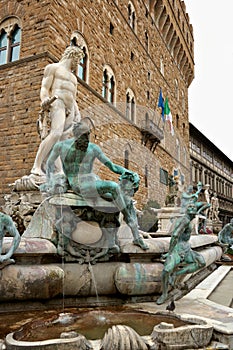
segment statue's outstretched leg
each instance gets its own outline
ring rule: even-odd
[[[122,211],[123,216],[125,221],[130,228],[133,236],[134,238],[133,243],[138,246],[145,250],[149,249],[148,245],[145,242],[141,236],[140,236],[138,228],[138,223],[136,213],[133,205],[133,201],[131,199],[130,202],[128,204]]]
[[[162,291],[163,291],[161,296],[157,299],[156,303],[159,305],[164,303],[166,300],[168,296],[168,291],[169,277],[169,273],[167,271],[163,271],[162,274]]]
[[[200,269],[206,265],[203,257],[201,256],[202,259],[199,259],[199,261],[196,261],[192,263],[189,263],[182,268],[176,271],[175,274],[177,276],[184,274],[192,273]]]
[[[134,238],[133,242],[134,244],[139,246],[140,247],[144,250],[148,250],[149,248],[148,246],[143,239],[139,234],[137,221],[133,220],[128,213],[127,210],[123,210],[122,212],[124,217],[124,219],[127,224],[130,228],[133,236]]]
[[[96,185],[97,190],[101,196],[105,193],[111,193],[113,198],[113,201],[116,206],[122,213],[125,221],[130,228],[134,239],[133,242],[136,245],[145,250],[149,249],[148,245],[144,242],[143,238],[139,235],[137,218],[135,210],[133,206],[133,204],[132,199],[128,200],[124,198],[123,194],[118,184],[114,182],[110,181],[98,181],[97,180]]]

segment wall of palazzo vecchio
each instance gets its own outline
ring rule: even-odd
[[[40,141],[37,131],[36,124],[40,107],[40,89],[44,68],[48,63],[57,62],[73,37],[77,37],[77,42],[84,47],[85,56],[75,72],[78,80],[77,100],[82,117],[90,116],[95,126],[91,135],[92,141],[97,143],[113,161],[139,173],[141,180],[139,189],[135,197],[139,210],[149,199],[157,201],[163,207],[169,188],[169,176],[177,173],[181,184],[190,182],[188,101],[188,89],[194,77],[193,31],[183,0],[121,0],[116,1],[66,0],[2,0],[0,15],[0,127],[1,131],[0,144],[0,198],[12,191],[11,183],[25,175],[30,173]],[[173,133],[169,123],[161,119],[161,108],[157,107],[160,88],[164,100],[167,96],[173,120]],[[118,178],[97,162],[94,169],[101,178],[117,180]]]

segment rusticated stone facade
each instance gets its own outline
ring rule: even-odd
[[[112,160],[138,172],[141,178],[141,185],[136,197],[139,208],[151,198],[163,206],[168,189],[167,175],[174,174],[175,169],[189,184],[190,179],[189,156],[188,89],[194,75],[193,48],[193,34],[184,2],[179,0],[120,0],[116,1],[98,0],[37,0],[33,1],[21,0],[1,0],[0,25],[1,35],[6,31],[9,41],[16,22],[21,31],[19,58],[12,62],[10,58],[0,64],[0,124],[1,130],[0,145],[1,149],[0,160],[0,198],[11,191],[9,184],[30,172],[40,140],[36,130],[36,123],[40,107],[40,87],[44,67],[49,63],[58,61],[74,32],[85,43],[86,53],[85,75],[79,78],[77,99],[82,116],[89,115],[94,121],[96,128],[92,136]],[[160,87],[164,98],[168,97],[173,120],[174,136],[170,131],[168,121],[164,124],[160,116],[161,109],[157,107]],[[103,81],[105,70],[108,76],[106,84],[112,83],[111,96],[103,94]],[[118,179],[97,164],[97,172],[101,177]],[[164,132],[164,139],[157,135]],[[126,111],[131,107],[130,114]]]

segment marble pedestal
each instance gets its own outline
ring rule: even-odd
[[[162,237],[146,239],[146,241],[149,246],[149,250],[145,251],[135,245],[128,239],[121,237],[119,243],[121,251],[120,254],[115,254],[111,260],[107,262],[100,262],[94,265],[85,263],[81,264],[74,262],[65,263],[57,253],[55,245],[50,241],[44,238],[36,238],[22,237],[20,244],[14,255],[15,264],[10,265],[1,270],[0,298],[0,302],[5,301],[44,300],[50,301],[54,298],[68,297],[86,301],[91,296],[96,297],[97,291],[99,297],[104,296],[112,297],[120,299],[125,298],[132,298],[145,296],[153,298],[157,296],[161,293],[161,274],[163,267],[163,263],[160,259],[161,254],[168,251],[170,237]],[[203,256],[206,262],[206,268],[221,258],[222,251],[221,247],[215,245],[217,239],[216,235],[199,235],[197,236],[192,236],[190,242],[193,250],[197,249]],[[12,239],[11,237],[4,237],[3,252],[9,249]],[[184,275],[185,281],[192,278],[192,275]]]
[[[152,235],[153,236],[170,236],[171,234],[170,229],[174,220],[178,217],[182,215],[181,213],[180,215],[180,207],[171,207],[167,206],[160,209],[153,209],[154,213],[157,214],[158,222],[158,229],[155,234],[154,232]]]

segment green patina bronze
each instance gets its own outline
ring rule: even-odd
[[[54,146],[49,156],[47,163],[47,183],[41,186],[41,190],[47,192],[52,195],[62,194],[71,190],[84,203],[78,207],[86,208],[89,214],[85,213],[78,217],[82,221],[84,216],[88,220],[94,219],[99,223],[101,228],[105,231],[111,232],[115,236],[120,224],[118,218],[120,211],[125,221],[130,228],[133,236],[133,243],[144,250],[148,249],[147,245],[139,234],[137,218],[132,198],[134,194],[138,189],[140,180],[138,174],[112,162],[103,152],[99,146],[89,141],[90,131],[89,126],[84,121],[74,124],[73,131],[74,137],[70,139],[58,142]],[[120,175],[119,184],[113,181],[108,181],[100,179],[93,171],[93,167],[95,159],[97,159],[113,172]],[[64,215],[72,216],[75,222],[74,216],[68,208],[59,218],[60,222],[66,222],[71,221],[65,219]],[[64,174],[56,174],[56,162],[60,156],[61,161]],[[101,210],[96,210],[95,206],[89,203],[101,202],[105,201],[104,210],[100,215]],[[114,248],[114,251],[118,250],[116,242],[110,239],[107,248]],[[66,237],[71,237],[73,228],[66,226]],[[60,233],[65,226],[60,224],[57,226]],[[103,250],[103,255],[106,255],[106,240]],[[106,201],[110,201],[109,209]],[[111,207],[112,203],[116,213],[113,214],[114,209]],[[79,257],[82,261],[84,257]],[[77,255],[79,253],[77,248]]]
[[[192,203],[196,206],[197,212],[196,214],[198,219],[196,225],[197,225],[196,229],[197,233],[201,230],[202,227],[204,233],[207,233],[207,227],[206,229],[207,221],[207,212],[206,212],[210,207],[210,203],[206,202],[198,201],[199,194],[203,191],[203,186],[201,182],[198,182],[197,187],[197,191],[193,193],[193,186],[191,185],[188,186],[186,191],[183,192],[181,198],[181,209],[180,211],[183,215],[186,211],[188,206]],[[203,222],[199,224],[199,219],[200,217],[203,221]]]
[[[191,222],[194,218],[197,213],[197,207],[193,204],[189,204],[186,209],[185,215],[178,217],[174,223],[168,253],[164,254],[162,258],[165,258],[164,267],[162,274],[162,295],[157,299],[157,304],[161,304],[165,302],[168,296],[168,289],[170,283],[174,288],[176,279],[179,275],[185,274],[192,273],[205,266],[205,261],[203,257],[197,252],[192,250],[189,241],[191,236],[192,228]]]
[[[4,267],[4,266],[14,262],[14,261],[11,257],[19,245],[21,237],[11,217],[3,213],[0,213],[0,262],[2,266],[0,264],[0,269]],[[8,251],[4,254],[2,254],[3,242],[4,236],[8,233],[13,239],[11,245]]]
[[[230,246],[231,250],[233,250],[233,217],[230,221],[230,223],[227,223],[223,228],[218,234],[218,239],[219,243],[225,245]]]

